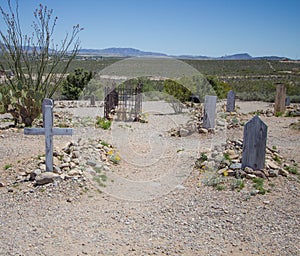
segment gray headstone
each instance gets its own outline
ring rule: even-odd
[[[285,107],[286,93],[286,88],[284,84],[278,84],[276,90],[276,97],[275,99],[274,114],[282,112],[281,113],[285,111]]]
[[[255,116],[245,124],[244,131],[243,145],[242,162],[242,168],[249,167],[255,170],[259,170],[264,168],[265,162],[266,149],[267,135],[267,125],[257,116]]]
[[[226,108],[226,112],[233,112],[235,109],[235,93],[231,90],[230,90],[227,95],[227,101]]]
[[[290,106],[290,102],[291,104],[290,100],[290,96],[287,96],[285,100],[285,106]]]
[[[53,135],[72,135],[73,133],[73,129],[69,128],[53,128],[53,100],[49,99],[44,99],[42,104],[44,127],[42,128],[25,128],[24,130],[24,134],[27,135],[45,135],[45,141],[46,161],[46,171],[53,171]]]
[[[217,100],[217,96],[211,96],[207,95],[205,96],[204,109],[204,113],[203,124],[204,128],[209,129],[213,129],[215,126],[216,105]]]
[[[95,106],[95,95],[91,95],[90,99],[92,107],[93,106]]]

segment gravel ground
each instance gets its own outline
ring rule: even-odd
[[[0,255],[300,255],[300,205],[299,201],[300,183],[294,176],[273,178],[269,183],[272,192],[262,195],[250,196],[243,189],[241,192],[225,190],[221,191],[202,185],[200,172],[193,170],[193,163],[201,151],[206,149],[229,138],[242,138],[242,129],[231,130],[226,133],[220,131],[213,135],[206,136],[194,134],[185,138],[169,138],[167,132],[172,127],[187,122],[188,114],[174,115],[165,103],[144,103],[144,111],[149,113],[148,124],[114,122],[112,130],[105,131],[88,127],[76,128],[73,140],[81,139],[101,138],[115,146],[121,157],[121,164],[110,166],[106,187],[101,187],[88,177],[84,180],[73,179],[34,188],[31,183],[13,184],[13,180],[16,174],[1,170],[0,179],[4,184],[0,189]],[[0,166],[7,164],[17,165],[19,160],[43,153],[43,138],[38,136],[24,136],[21,130],[8,129],[0,132]],[[268,125],[268,146],[276,145],[284,157],[295,160],[300,166],[300,132],[289,129],[289,125],[297,118],[262,118]],[[102,109],[88,108],[67,109],[75,116],[95,116],[101,114]],[[237,102],[242,112],[246,113],[254,110],[268,107],[265,103]],[[71,139],[66,136],[54,138],[55,147],[62,147]],[[246,187],[251,186],[250,180]]]

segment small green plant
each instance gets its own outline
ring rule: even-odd
[[[93,178],[95,182],[96,181],[99,185],[100,186],[104,187],[107,186],[103,183],[107,181],[107,176],[104,174],[100,175],[98,175]]]
[[[274,144],[272,147],[273,150],[277,150],[277,148]]]
[[[225,153],[223,154],[224,160],[228,160],[231,164],[232,160],[229,155],[228,153]]]
[[[283,116],[284,113],[282,112],[276,112],[275,115],[276,117],[280,117]]]
[[[253,186],[257,191],[258,189],[258,193],[264,195],[267,191],[264,189],[263,184],[264,186],[264,179],[260,178],[256,177],[258,178],[254,178],[253,180],[253,184],[254,182]]]
[[[241,179],[234,179],[231,183],[231,189],[233,190],[237,189],[238,192],[244,188],[245,186],[244,181]]]
[[[107,142],[103,141],[100,141],[100,144],[104,146],[109,147],[110,146]]]
[[[110,120],[108,120],[104,117],[99,117],[99,115],[96,119],[96,126],[97,128],[101,128],[105,130],[108,130],[111,126],[112,121]]]
[[[200,160],[203,162],[208,160],[208,156],[204,153],[201,153]]]
[[[221,184],[219,184],[216,186],[216,190],[221,191],[225,189],[225,186]]]
[[[299,175],[299,172],[296,166],[286,166],[285,168],[289,173],[297,175],[298,173]]]
[[[225,181],[225,179],[224,178],[219,176],[215,174],[208,178],[204,180],[204,185],[209,186],[211,186],[215,188],[219,188],[218,190],[220,190],[220,188],[222,185]]]
[[[5,164],[4,166],[4,170],[7,170],[12,167],[12,164]]]
[[[273,160],[280,164],[282,163],[282,162],[278,155],[275,155],[273,158]]]

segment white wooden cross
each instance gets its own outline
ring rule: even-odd
[[[42,128],[25,128],[24,130],[24,134],[27,135],[45,135],[46,158],[46,171],[48,172],[52,172],[53,170],[53,136],[56,135],[72,135],[73,133],[73,129],[71,128],[54,128],[53,125],[53,100],[51,99],[45,99],[44,98],[42,107],[43,113],[43,121],[44,127]]]

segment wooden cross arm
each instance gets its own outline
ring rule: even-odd
[[[51,135],[73,135],[73,129],[71,128],[52,128],[50,134]],[[45,135],[45,128],[24,128],[24,134],[27,135]]]

